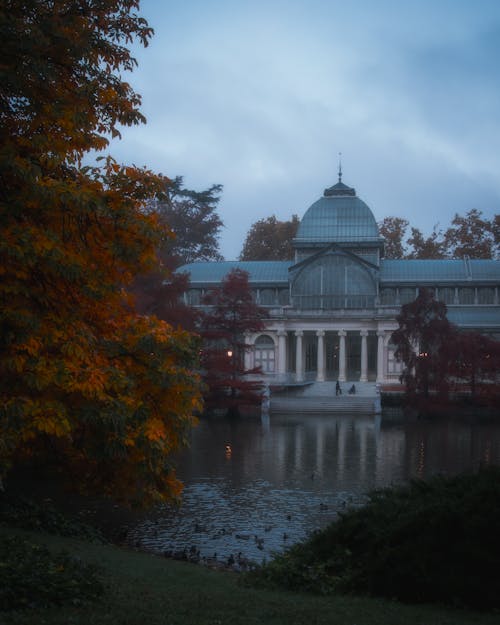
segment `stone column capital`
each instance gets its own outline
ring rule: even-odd
[[[324,337],[325,335],[325,331],[323,330],[317,330],[316,332],[316,336],[319,337]]]
[[[304,333],[304,331],[302,330],[296,330],[295,332],[295,336],[298,337],[302,337]]]
[[[368,334],[368,330],[364,329],[363,329],[361,330],[360,331],[360,336],[363,337],[367,337],[369,333]]]
[[[277,331],[277,336],[279,337],[283,337],[287,335],[287,332],[284,330],[282,329]]]
[[[338,336],[341,337],[345,337],[347,334],[348,333],[344,330],[342,329],[338,331]]]

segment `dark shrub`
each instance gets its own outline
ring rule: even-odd
[[[45,531],[49,533],[86,539],[90,541],[105,542],[101,532],[75,518],[69,518],[60,512],[48,501],[37,503],[31,499],[6,492],[1,492],[0,497],[0,524],[11,527],[18,527],[23,529]]]
[[[85,601],[96,599],[104,592],[104,587],[98,576],[96,567],[84,564],[64,553],[52,554],[46,548],[32,544],[19,537],[0,537],[0,611],[16,609],[45,607],[67,603],[78,605]]]
[[[306,542],[295,546],[249,576],[250,582],[325,593],[340,592],[378,595],[410,602],[445,602],[449,604],[479,608],[500,608],[500,468],[486,468],[477,473],[448,478],[438,477],[425,481],[412,481],[408,486],[376,491],[371,494],[367,505],[360,509],[347,512],[325,529],[314,534]]]

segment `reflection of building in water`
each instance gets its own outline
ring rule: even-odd
[[[324,480],[334,489],[347,484],[368,484],[370,488],[401,482],[409,477],[425,478],[434,473],[454,474],[460,471],[473,460],[474,466],[487,462],[500,463],[500,444],[492,445],[491,441],[499,438],[498,428],[490,430],[486,427],[478,428],[470,424],[453,423],[453,428],[446,422],[414,422],[386,423],[378,416],[342,416],[330,415],[299,417],[292,415],[281,420],[272,418],[268,429],[262,429],[261,434],[247,439],[244,454],[245,473],[251,473],[255,466],[256,458],[262,458],[261,472],[281,484],[289,480]]]
[[[380,431],[380,417],[360,415],[354,416],[311,416],[305,418],[285,417],[286,423],[282,421],[273,428],[273,419],[264,436],[253,438],[246,450],[245,462],[249,469],[255,462],[255,457],[261,456],[264,460],[263,473],[272,472],[276,480],[281,481],[294,476],[312,479],[327,477],[343,480],[346,475],[371,475],[376,469],[377,447]]]
[[[199,262],[186,265],[178,270],[190,275],[190,289],[186,295],[186,302],[198,307],[207,289],[218,285],[232,269],[239,268],[247,272],[256,302],[269,311],[265,332],[249,335],[246,340],[250,347],[246,364],[249,369],[258,365],[267,376],[291,377],[299,381],[306,379],[352,381],[398,381],[400,369],[390,340],[401,305],[414,300],[422,286],[432,289],[437,299],[448,305],[448,318],[460,327],[478,330],[500,338],[500,260],[392,260],[384,258],[383,242],[372,211],[356,194],[355,190],[344,184],[339,170],[339,182],[325,190],[323,196],[311,205],[303,216],[293,243],[295,258],[288,261],[216,262]]]

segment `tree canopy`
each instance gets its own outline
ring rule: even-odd
[[[397,319],[399,327],[392,335],[391,339],[396,347],[395,356],[404,363],[404,369],[400,380],[405,383],[407,391],[410,397],[418,392],[427,398],[431,389],[446,392],[446,380],[448,372],[447,353],[445,346],[450,340],[452,333],[452,327],[447,318],[447,309],[445,304],[434,299],[433,293],[427,289],[421,289],[418,296],[413,302],[403,305]]]
[[[218,239],[223,223],[216,211],[222,190],[222,185],[216,183],[204,191],[197,191],[184,188],[182,176],[178,176],[168,182],[165,188],[164,197],[149,203],[148,209],[155,212],[161,222],[167,224],[173,235],[164,240],[159,251],[161,260],[172,263],[176,266],[197,261],[223,260],[220,253]]]
[[[406,219],[395,217],[385,217],[378,225],[380,233],[384,240],[384,250],[385,258],[392,259],[435,259],[452,258],[457,259],[467,257],[481,259],[490,259],[499,258],[500,252],[500,215],[496,215],[490,220],[483,217],[482,211],[475,209],[471,209],[463,216],[456,214],[450,225],[444,232],[436,224],[430,236],[426,236],[417,228],[411,226],[411,236],[407,237],[406,234],[409,223]]]
[[[71,1],[6,0],[0,15],[3,53],[0,65],[0,229],[0,478],[13,467],[28,465],[54,469],[82,490],[94,490],[124,499],[146,502],[178,494],[180,485],[169,465],[169,455],[183,442],[194,411],[200,407],[198,378],[193,372],[198,348],[192,336],[152,317],[136,315],[126,289],[136,273],[146,273],[155,265],[158,246],[171,233],[155,216],[144,210],[146,203],[163,192],[167,180],[144,169],[120,165],[108,156],[94,166],[82,165],[83,156],[106,147],[110,136],[120,135],[117,127],[143,123],[139,97],[121,75],[136,64],[127,46],[136,39],[146,46],[153,32],[144,19],[136,14],[138,0]]]
[[[218,237],[223,224],[216,211],[222,189],[222,185],[214,185],[203,191],[196,191],[183,188],[183,178],[179,176],[165,183],[164,194],[147,203],[147,212],[157,218],[160,224],[168,228],[168,236],[163,237],[157,250],[157,262],[155,267],[146,274],[137,275],[132,286],[137,310],[143,314],[153,314],[177,327],[178,326],[191,331],[195,330],[198,319],[197,311],[183,302],[182,296],[189,286],[189,275],[175,272],[180,265],[196,261],[222,260],[219,250]]]
[[[468,396],[475,400],[479,398],[486,404],[498,405],[498,372],[500,365],[500,343],[492,338],[481,333],[461,330],[447,319],[447,308],[445,304],[435,300],[433,293],[427,289],[421,289],[418,296],[413,302],[403,305],[397,319],[399,326],[390,337],[396,347],[395,356],[405,365],[400,380],[405,384],[407,398],[414,407],[416,395],[427,400],[432,395],[446,401],[450,390],[459,395]]]
[[[245,352],[249,349],[245,342],[245,333],[263,331],[266,311],[255,303],[249,286],[247,273],[235,268],[224,278],[220,287],[213,289],[206,294],[204,302],[209,307],[202,319],[201,333],[203,340],[202,365],[205,372],[204,377],[207,387],[205,402],[207,409],[224,408],[232,415],[237,415],[241,405],[260,404],[261,398],[261,383],[243,378],[246,375],[257,371],[245,369]]]
[[[240,256],[240,261],[261,260],[288,260],[292,259],[294,254],[292,246],[292,241],[296,234],[300,221],[297,215],[293,215],[290,221],[279,221],[274,215],[272,216],[255,222],[248,233]]]
[[[388,259],[402,259],[405,253],[404,246],[404,237],[409,224],[408,220],[396,217],[386,217],[378,225],[380,235],[384,238],[384,256]]]

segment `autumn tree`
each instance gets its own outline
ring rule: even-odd
[[[441,231],[435,226],[431,235],[425,237],[419,229],[411,227],[411,237],[408,238],[408,244],[412,248],[404,258],[411,259],[444,259],[447,255],[447,247]]]
[[[491,221],[491,230],[493,237],[493,242],[494,258],[500,259],[500,214],[496,214]]]
[[[489,401],[494,401],[498,404],[498,385],[500,365],[500,342],[478,332],[457,330],[452,340],[448,342],[445,347],[447,351],[450,364],[450,371],[456,390],[462,394],[464,393],[464,385],[466,385],[469,393],[473,400],[478,399]]]
[[[399,328],[392,333],[391,340],[396,347],[395,354],[396,358],[404,363],[404,368],[400,379],[406,386],[407,394],[409,398],[419,395],[428,398],[431,390],[436,391],[442,395],[446,394],[448,381],[449,367],[447,345],[454,331],[452,326],[447,318],[447,309],[445,304],[434,299],[433,293],[427,289],[421,289],[418,296],[414,301],[402,306],[401,311],[397,318]]]
[[[495,246],[498,246],[498,215],[491,221],[482,217],[482,212],[476,209],[472,209],[463,216],[456,214],[452,221],[452,226],[445,231],[445,243],[451,257],[456,258],[460,258],[469,257],[479,259],[490,259],[495,257]]]
[[[203,340],[202,363],[207,390],[205,401],[207,410],[223,409],[233,416],[238,414],[240,406],[245,405],[259,404],[261,400],[261,382],[245,379],[247,375],[257,371],[245,369],[245,353],[249,349],[245,342],[245,333],[263,331],[266,311],[255,304],[248,282],[248,274],[236,268],[226,276],[219,287],[208,292],[204,299],[204,304],[208,307],[203,319],[201,333]]]
[[[274,216],[259,220],[252,225],[247,235],[240,257],[240,261],[261,260],[292,260],[294,253],[292,245],[292,241],[296,234],[300,222],[297,215],[293,215],[291,220],[287,221],[280,221]]]
[[[109,136],[119,136],[118,127],[143,123],[139,97],[122,77],[122,72],[133,69],[135,61],[126,45],[136,40],[146,45],[153,31],[137,13],[138,0],[71,1],[39,0],[4,0],[1,13],[2,57],[0,64],[0,274],[0,474],[5,478],[13,468],[23,466],[57,472],[82,490],[92,490],[126,500],[145,502],[176,495],[181,487],[169,465],[170,454],[182,444],[200,406],[198,377],[193,373],[198,347],[192,336],[152,317],[136,315],[127,289],[135,273],[149,271],[156,263],[156,250],[169,232],[156,216],[144,210],[146,203],[164,191],[166,180],[146,170],[119,165],[110,156],[93,166],[81,164],[85,155],[106,148]]]
[[[405,219],[397,217],[387,217],[383,219],[383,221],[378,223],[379,232],[384,240],[384,257],[388,259],[401,259],[405,257],[405,245],[404,241],[409,222]]]

